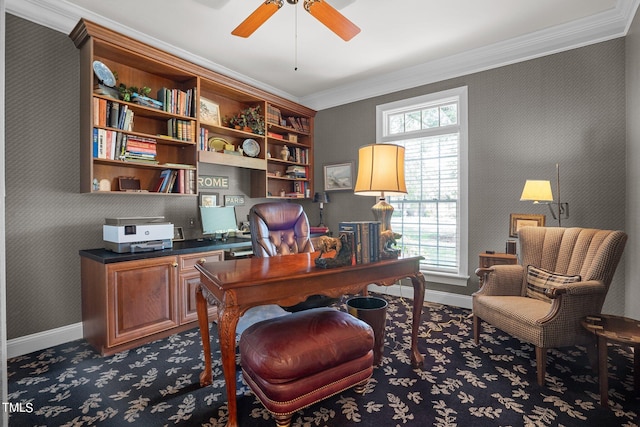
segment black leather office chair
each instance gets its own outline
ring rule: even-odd
[[[315,252],[310,237],[310,230],[308,218],[301,205],[285,202],[268,202],[254,205],[251,209],[249,215],[253,254],[257,257],[264,257],[286,255],[298,253]],[[296,311],[328,305],[338,300],[320,295],[313,295],[303,302],[290,307],[282,307],[288,311]]]

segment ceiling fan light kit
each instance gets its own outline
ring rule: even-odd
[[[321,0],[304,0],[304,9],[329,29],[341,38],[346,41],[350,40],[361,31],[359,27],[354,24],[338,11],[325,1]],[[230,34],[247,38],[283,6],[283,0],[265,0],[255,11],[233,30]],[[287,0],[287,3],[294,5],[298,3],[298,0]]]

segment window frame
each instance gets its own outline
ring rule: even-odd
[[[457,272],[453,273],[438,271],[430,269],[421,263],[421,270],[427,281],[458,286],[468,286],[468,249],[469,245],[468,230],[468,86],[460,87],[378,105],[376,107],[376,141],[383,143],[392,143],[396,141],[448,133],[457,128],[459,136],[458,159],[458,187],[459,193],[458,204],[457,231],[459,238],[457,243],[458,265]],[[458,124],[419,130],[390,135],[386,135],[388,121],[386,116],[403,110],[424,108],[432,104],[443,104],[452,100],[458,103]]]

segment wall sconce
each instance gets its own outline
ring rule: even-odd
[[[313,202],[315,203],[319,203],[320,218],[320,222],[317,227],[325,227],[324,223],[323,222],[323,213],[324,203],[329,203],[329,198],[327,193],[325,192],[319,193],[321,192],[316,192],[314,195]]]
[[[385,199],[385,195],[401,195],[407,193],[405,181],[404,167],[405,151],[404,147],[393,144],[371,144],[359,148],[358,172],[354,192],[359,195],[379,197],[379,201],[372,208],[375,219],[381,223],[381,231],[391,230],[390,220],[394,209]]]
[[[535,204],[541,203],[548,205],[553,218],[558,220],[558,226],[561,226],[561,220],[564,216],[565,219],[569,217],[569,210],[568,203],[562,203],[560,197],[560,183],[559,164],[556,164],[557,176],[557,191],[558,199],[557,203],[553,203],[554,201],[550,181],[546,180],[526,180],[520,199],[522,201],[531,201]],[[558,214],[554,211],[553,205],[557,206]]]

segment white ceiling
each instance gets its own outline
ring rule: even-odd
[[[448,0],[444,1],[406,0],[325,0],[361,28],[362,32],[348,42],[343,41],[304,10],[301,3],[295,6],[286,2],[280,10],[247,39],[231,36],[231,31],[261,4],[260,0],[6,0],[6,11],[68,34],[81,16],[195,62],[316,109],[321,109],[397,90],[486,69],[625,35],[640,0]]]

